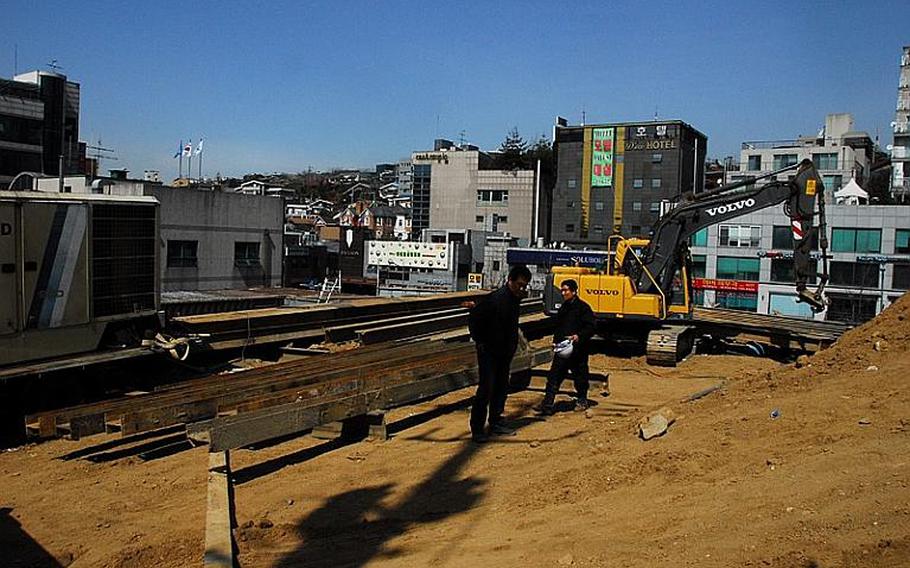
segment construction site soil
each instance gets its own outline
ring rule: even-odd
[[[904,297],[873,321],[849,332],[833,347],[793,364],[733,355],[693,355],[676,369],[650,368],[639,358],[592,355],[592,372],[610,375],[608,397],[596,382],[590,396],[597,404],[587,413],[566,410],[546,419],[534,417],[530,407],[540,399],[545,369],[537,370],[531,389],[511,395],[506,410],[518,433],[475,446],[467,436],[470,389],[390,413],[391,441],[346,443],[303,436],[265,447],[231,452],[240,566],[590,566],[643,567],[664,566],[887,567],[910,566],[910,352],[910,298]],[[202,566],[205,527],[207,451],[204,446],[145,462],[136,453],[155,440],[124,441],[110,435],[75,442],[60,440],[17,448],[0,454],[0,564],[7,566],[162,567]],[[663,436],[644,441],[638,435],[639,420],[665,406],[678,417]],[[690,402],[690,395],[722,387]]]

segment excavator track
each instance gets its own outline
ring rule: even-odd
[[[674,367],[680,361],[690,354],[694,345],[695,331],[690,325],[664,325],[648,333],[646,347],[646,360],[649,365]]]

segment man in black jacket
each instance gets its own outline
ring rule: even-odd
[[[554,355],[547,381],[546,392],[540,404],[535,407],[536,411],[547,416],[553,414],[555,398],[567,373],[571,372],[576,392],[576,410],[584,410],[588,408],[589,369],[588,368],[589,342],[595,331],[595,320],[591,307],[577,296],[578,286],[576,280],[568,279],[559,285],[563,300],[555,318],[554,345],[570,339],[572,346],[571,353],[567,358],[558,353]]]
[[[526,265],[516,265],[510,270],[506,284],[487,296],[473,307],[469,316],[469,329],[476,346],[479,370],[479,383],[472,408],[470,424],[473,442],[480,443],[488,441],[484,428],[488,419],[491,434],[510,435],[515,433],[501,422],[508,390],[511,362],[518,345],[518,326],[520,301],[526,294],[526,289],[532,275]]]

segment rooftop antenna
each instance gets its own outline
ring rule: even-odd
[[[103,147],[101,138],[99,137],[96,145],[86,145],[87,152],[87,156],[95,160],[96,171],[92,172],[93,176],[97,175],[98,171],[101,171],[101,162],[103,159],[117,161],[117,157],[112,154],[116,151],[113,149]]]
[[[46,65],[55,72],[64,68],[58,64],[58,60],[57,59],[53,59]]]
[[[581,125],[584,126],[586,122],[586,112],[584,106],[582,108],[582,116]]]
[[[14,76],[18,75],[18,45],[16,42],[14,45]]]
[[[460,147],[464,147],[466,138],[466,130],[462,129],[459,134],[459,145]]]
[[[658,106],[655,106],[654,117],[654,121],[658,121],[659,119]]]

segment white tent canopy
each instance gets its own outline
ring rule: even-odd
[[[835,192],[834,196],[836,204],[845,204],[856,205],[866,203],[868,203],[869,194],[861,188],[853,177],[843,188]]]

